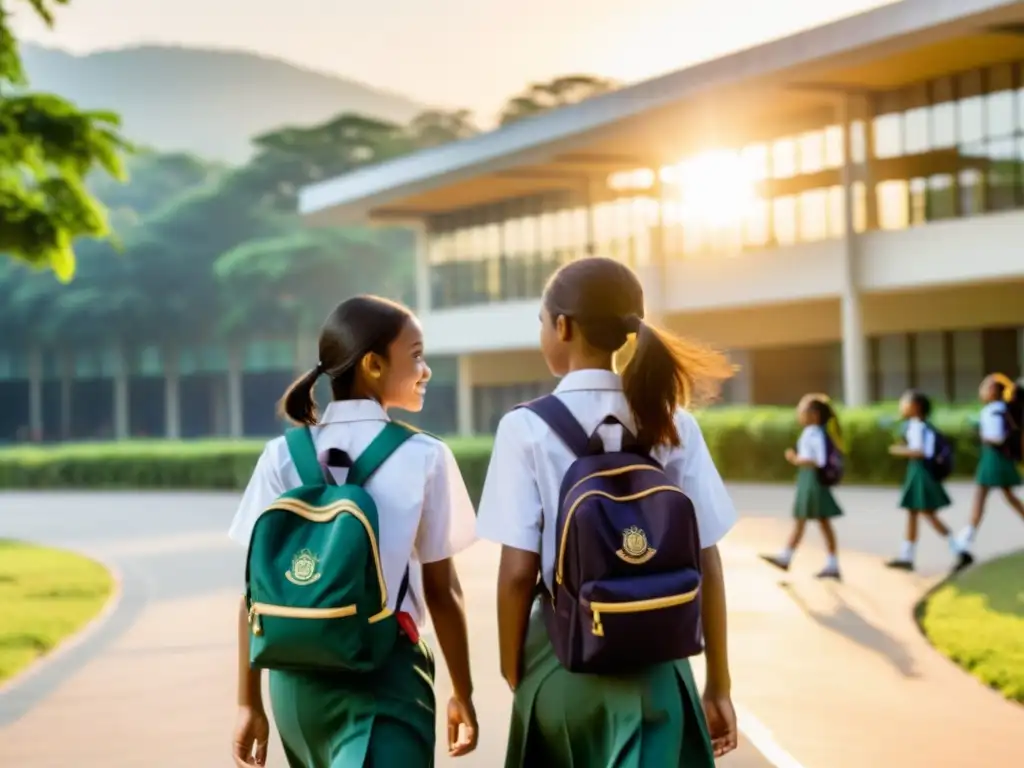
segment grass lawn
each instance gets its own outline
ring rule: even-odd
[[[1024,703],[1024,551],[979,566],[966,572],[937,590],[921,608],[921,624],[927,636],[937,649],[955,661],[984,683],[998,690],[1009,699]]]
[[[84,626],[102,609],[113,589],[113,578],[102,565],[79,555],[20,542],[0,539],[0,682],[10,678]]]

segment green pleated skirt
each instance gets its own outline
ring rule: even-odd
[[[546,631],[538,600],[532,610],[524,652],[524,677],[515,694],[505,768],[714,768],[713,753],[700,700],[689,663],[685,660],[658,665],[640,674],[625,676],[602,676],[571,673],[559,664]]]
[[[392,656],[381,669],[372,673],[344,675],[271,671],[269,677],[270,698],[274,718],[290,768],[430,768],[434,762],[435,736],[434,662],[430,651],[422,641],[414,645],[401,637]]]
[[[796,495],[794,503],[793,514],[796,519],[826,519],[841,516],[843,512],[835,500],[830,488],[820,482],[817,469],[813,467],[800,467],[798,473]]]
[[[984,487],[997,488],[1013,488],[1021,485],[1022,481],[1020,473],[1013,459],[1007,456],[997,447],[984,443],[982,446],[975,478],[977,484]]]
[[[899,506],[904,509],[916,511],[932,511],[951,506],[951,500],[940,481],[935,478],[929,470],[926,463],[923,459],[911,459],[908,464]]]

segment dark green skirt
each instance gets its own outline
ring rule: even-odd
[[[830,488],[820,482],[817,469],[813,467],[800,467],[798,472],[796,496],[793,511],[794,517],[798,519],[826,519],[841,516],[843,513],[834,498]]]
[[[571,673],[561,666],[553,652],[537,601],[532,610],[524,652],[524,679],[515,694],[505,768],[714,768],[713,753],[700,700],[689,663],[685,660],[658,665],[638,675],[612,677]]]
[[[1019,471],[1013,459],[1007,456],[997,447],[983,443],[975,478],[977,484],[984,487],[1005,488],[1013,488],[1021,485],[1022,479]]]
[[[899,506],[904,509],[916,511],[932,511],[951,506],[951,500],[941,483],[931,474],[924,459],[911,459],[908,464],[906,475],[902,488],[902,493]]]
[[[423,641],[415,645],[401,638],[392,656],[381,669],[373,673],[345,675],[271,671],[269,678],[272,710],[290,768],[426,768],[433,766],[435,742],[434,660]]]

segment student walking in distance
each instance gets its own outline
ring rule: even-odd
[[[1024,505],[1012,490],[1023,482],[1017,465],[1021,462],[1024,449],[1022,434],[1024,423],[1024,390],[1003,374],[991,374],[982,381],[979,390],[980,399],[985,404],[981,411],[979,428],[981,443],[981,450],[975,479],[976,488],[970,524],[960,533],[960,544],[966,552],[973,543],[984,514],[987,499],[991,489],[1000,489],[1007,503],[1024,519]]]
[[[825,540],[828,554],[824,568],[816,574],[817,578],[840,580],[837,539],[830,520],[843,514],[832,493],[831,487],[840,482],[842,474],[843,443],[838,420],[827,396],[820,394],[808,394],[801,399],[797,410],[799,422],[803,427],[795,450],[787,449],[784,455],[787,461],[798,468],[797,487],[793,513],[795,520],[794,530],[785,549],[779,554],[760,556],[763,560],[784,571],[789,569],[793,556],[802,539],[807,521],[814,520],[818,522]]]
[[[429,377],[419,322],[405,307],[377,297],[355,297],[344,302],[329,315],[319,337],[319,364],[289,387],[280,407],[297,428],[266,444],[230,529],[230,537],[247,548],[246,589],[238,616],[238,718],[232,751],[236,766],[265,765],[269,729],[261,694],[261,669],[269,669],[269,691],[275,721],[290,768],[419,768],[433,765],[435,740],[434,659],[418,633],[428,610],[452,678],[454,694],[447,706],[448,754],[459,756],[474,750],[477,735],[462,594],[452,557],[475,541],[475,515],[452,452],[441,441],[388,419],[387,408],[420,411]],[[333,400],[319,417],[312,392],[320,375],[329,377]]]
[[[562,379],[554,393],[504,415],[499,425],[479,509],[479,535],[502,545],[497,594],[501,670],[515,696],[505,767],[706,768],[735,747],[737,735],[727,654],[725,591],[717,543],[732,527],[737,516],[694,417],[680,408],[693,396],[708,393],[733,370],[724,358],[646,324],[642,287],[632,270],[606,258],[585,258],[562,267],[547,284],[541,308],[541,349],[550,371]],[[702,697],[697,690],[688,659],[704,648],[708,680]],[[635,349],[621,376],[614,371],[613,357],[635,334]]]
[[[903,395],[900,401],[901,416],[906,422],[905,440],[890,447],[889,454],[908,459],[908,463],[899,506],[907,511],[906,535],[897,558],[887,561],[887,567],[910,571],[914,569],[919,518],[924,518],[937,533],[946,539],[957,561],[957,570],[968,567],[974,560],[970,554],[962,551],[956,538],[936,512],[951,505],[951,501],[942,484],[952,469],[952,446],[948,439],[929,422],[932,409],[931,400],[921,392],[910,390]]]

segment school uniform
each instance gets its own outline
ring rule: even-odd
[[[979,486],[990,488],[1013,488],[1021,485],[1021,475],[1014,460],[1003,452],[1001,445],[1008,437],[1005,420],[1007,405],[1004,401],[995,401],[985,405],[981,412],[979,427],[982,444],[975,480]],[[996,446],[984,441],[994,441]]]
[[[505,767],[586,766],[645,768],[712,768],[714,761],[699,694],[687,659],[656,665],[639,674],[615,676],[570,673],[559,663],[545,628],[539,599],[533,604],[523,655],[523,677],[515,695]],[[552,591],[560,485],[575,456],[539,416],[523,408],[505,414],[499,425],[479,508],[478,533],[482,538],[540,555],[543,583]],[[682,443],[680,448],[657,448],[653,453],[668,475],[694,501],[703,547],[714,546],[733,527],[737,515],[694,417],[682,410],[675,416]],[[589,435],[597,431],[607,452],[621,448],[622,426],[601,424],[610,415],[632,430],[636,427],[618,375],[606,370],[583,370],[566,375],[554,391]]]
[[[414,644],[403,636],[396,645],[391,658],[376,672],[355,674],[311,673],[271,670],[269,677],[271,705],[290,768],[362,768],[365,764],[377,766],[432,766],[435,740],[434,659],[424,642]],[[426,619],[421,564],[449,559],[475,541],[475,514],[455,458],[444,443],[428,435],[416,434],[398,449],[369,479],[365,487],[379,510],[379,548],[390,609],[394,611],[405,572],[409,568],[408,591],[401,608],[422,628]],[[302,484],[283,436],[268,443],[259,459],[229,531],[230,538],[247,547],[257,518],[284,492]],[[390,420],[383,408],[373,400],[332,401],[312,433],[319,456],[336,447],[356,460]],[[328,469],[338,484],[344,484],[347,468]]]
[[[793,510],[794,517],[798,519],[826,519],[841,516],[843,512],[835,500],[830,488],[821,482],[818,470],[826,466],[828,455],[825,429],[818,425],[808,425],[803,430],[798,440],[796,451],[798,459],[813,462],[813,466],[799,466],[797,478],[797,490]]]
[[[914,417],[907,421],[905,437],[906,445],[909,450],[923,454],[923,458],[913,458],[909,459],[899,504],[900,508],[913,511],[932,511],[951,506],[951,501],[941,482],[936,479],[928,467],[928,461],[934,457],[935,449],[935,431],[920,418]]]

